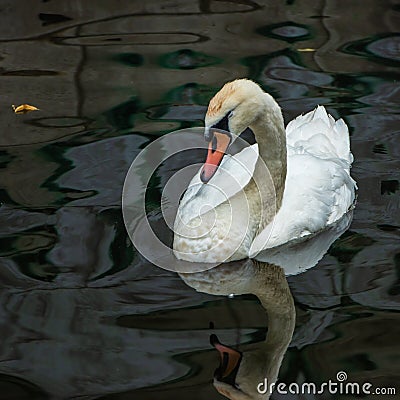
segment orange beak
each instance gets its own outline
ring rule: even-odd
[[[220,343],[216,335],[211,335],[210,340],[211,344],[217,349],[220,354],[221,360],[220,367],[216,371],[215,375],[218,380],[221,381],[232,384],[233,385],[242,357],[242,353],[234,349],[224,345]]]
[[[216,172],[231,141],[231,137],[227,134],[215,131],[209,145],[208,150],[207,158],[205,163],[200,174],[200,178],[203,183],[206,183],[213,177]]]

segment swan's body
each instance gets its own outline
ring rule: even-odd
[[[320,231],[341,218],[354,202],[356,184],[350,175],[351,158],[348,129],[343,120],[335,121],[321,105],[313,111],[290,122],[285,130],[280,108],[270,95],[264,92],[254,82],[247,80],[238,80],[228,84],[211,100],[206,117],[206,132],[212,127],[220,130],[221,120],[229,121],[226,127],[234,138],[249,126],[253,131],[258,143],[232,156],[225,155],[219,167],[207,164],[193,179],[180,203],[174,228],[174,253],[180,259],[196,262],[224,262],[250,257],[263,261],[263,251]],[[208,184],[203,184],[205,172],[206,177]],[[210,149],[208,157],[215,155]]]

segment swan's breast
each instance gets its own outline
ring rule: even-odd
[[[200,181],[199,174],[196,174],[190,183],[179,205],[174,226],[174,240],[173,247],[175,256],[179,259],[194,262],[224,262],[248,257],[248,252],[259,223],[260,206],[259,195],[255,191],[251,180],[258,154],[258,145],[253,145],[232,156],[225,156],[217,172],[207,185]]]
[[[194,262],[224,262],[246,258],[259,225],[260,204],[258,196],[253,196],[253,191],[247,187],[234,195],[233,197],[217,206],[207,210],[207,201],[197,203],[189,202],[179,210],[174,227],[174,240],[173,247],[175,256],[179,259]]]

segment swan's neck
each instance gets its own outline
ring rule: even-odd
[[[264,346],[270,348],[276,355],[280,354],[282,358],[286,350],[289,345],[292,338],[295,326],[295,310],[292,299],[292,304],[288,304],[286,309],[275,310],[270,307],[267,313],[268,319],[268,330]],[[261,297],[260,300],[262,302]]]
[[[258,144],[260,157],[268,168],[274,185],[276,197],[276,212],[281,206],[286,177],[287,165],[286,134],[282,115],[280,107],[270,95],[264,94],[265,111],[250,125],[250,129],[254,132],[255,137]],[[265,170],[258,161],[254,174],[255,177],[260,176],[259,181],[265,183]]]
[[[296,316],[293,298],[282,268],[272,265],[267,265],[264,263],[255,262],[255,267],[258,271],[257,278],[263,282],[257,286],[261,288],[255,293],[259,299],[268,316],[268,330],[265,342],[260,346],[260,350],[267,354],[269,362],[273,361],[276,362],[276,369],[279,370],[280,364],[293,335]]]

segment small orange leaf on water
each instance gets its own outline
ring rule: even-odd
[[[37,107],[26,104],[24,104],[17,107],[14,106],[16,105],[12,105],[12,107],[15,113],[18,114],[24,114],[33,111],[35,111],[40,110]]]

